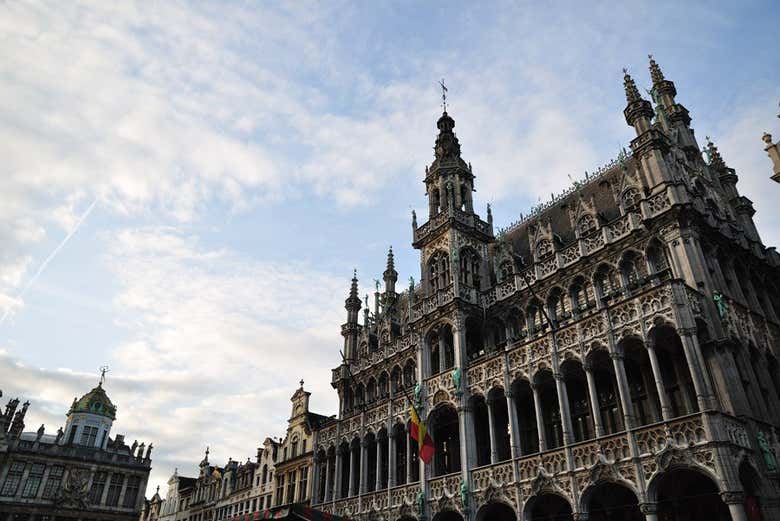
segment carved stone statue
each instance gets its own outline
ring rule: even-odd
[[[414,391],[414,396],[415,402],[416,404],[420,404],[421,400],[421,394],[422,388],[419,382],[415,384]]]
[[[461,387],[460,385],[461,381],[461,373],[460,368],[456,367],[452,372],[453,383],[455,388],[456,392],[459,392]]]
[[[462,504],[464,508],[467,508],[469,503],[469,489],[468,485],[466,481],[461,481],[460,488],[460,495]]]
[[[727,303],[725,302],[725,298],[720,292],[716,291],[713,294],[713,300],[716,306],[719,315],[722,320],[724,318],[727,310]]]
[[[768,472],[775,472],[778,470],[776,457],[765,436],[762,430],[757,433],[757,442],[767,468]]]
[[[57,431],[55,442],[55,443],[59,444],[64,434],[64,432],[61,426],[60,426]]]

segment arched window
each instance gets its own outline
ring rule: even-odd
[[[596,288],[599,298],[604,299],[611,297],[613,293],[619,289],[619,285],[617,283],[614,270],[607,265],[601,265],[597,270],[594,279]]]
[[[649,266],[650,269],[653,274],[658,274],[668,269],[669,264],[665,248],[659,241],[655,240],[650,243],[647,249],[646,253]]]
[[[471,248],[464,248],[460,253],[460,280],[464,285],[479,288],[480,286],[480,277],[479,273],[480,269],[480,258]]]
[[[397,392],[401,389],[403,385],[402,376],[402,371],[400,366],[395,366],[391,372],[390,385],[391,383],[393,393]]]
[[[373,377],[369,379],[366,388],[366,399],[367,403],[373,402],[376,398],[376,382]]]
[[[403,373],[404,379],[404,387],[411,387],[415,385],[416,381],[416,366],[412,360],[408,360],[405,365]]]
[[[299,438],[295,437],[292,439],[291,446],[290,457],[293,458],[297,457],[298,453],[298,439]]]
[[[593,216],[589,214],[584,214],[579,220],[577,225],[579,232],[581,238],[596,230],[598,226],[596,220]]]
[[[553,247],[551,241],[546,239],[542,239],[537,243],[536,250],[536,256],[538,260],[540,260],[549,257],[553,252]]]
[[[559,288],[554,288],[550,293],[548,300],[548,314],[552,320],[562,321],[570,317],[570,315],[567,310],[564,292]]]
[[[630,187],[625,190],[621,196],[621,204],[623,208],[624,213],[639,213],[639,203],[641,196],[637,189]]]
[[[580,313],[588,309],[589,305],[587,296],[586,283],[585,279],[582,277],[577,277],[570,288],[570,297],[573,310]]]
[[[512,263],[509,261],[505,261],[500,264],[499,271],[500,281],[508,280],[512,278],[514,272]]]
[[[450,267],[449,256],[445,253],[440,251],[433,254],[429,260],[428,264],[429,278],[432,290],[437,291],[442,290],[449,285],[450,275]]]
[[[378,390],[379,394],[379,398],[386,398],[388,395],[388,377],[387,373],[383,372],[380,376],[379,381],[379,386]]]
[[[541,310],[541,304],[537,301],[533,301],[529,306],[527,310],[527,320],[529,333],[534,334],[542,330],[546,327],[544,319]]]
[[[620,269],[623,280],[623,284],[630,289],[638,286],[641,276],[640,272],[641,266],[641,259],[636,252],[627,252],[624,256],[620,264]]]
[[[431,205],[435,213],[439,213],[441,205],[440,202],[440,194],[438,188],[434,188],[430,191],[432,204]]]

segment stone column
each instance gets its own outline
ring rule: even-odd
[[[355,487],[355,483],[359,478],[358,473],[359,469],[357,468],[358,460],[360,456],[360,448],[356,451],[350,446],[349,450],[350,454],[350,467],[349,471],[348,492],[348,497],[352,497],[356,494]]]
[[[519,437],[519,425],[515,400],[515,395],[510,388],[505,394],[507,404],[507,408],[509,416],[510,442],[511,457],[515,459],[522,454],[522,449]]]
[[[652,370],[656,388],[661,406],[662,420],[667,421],[671,419],[673,415],[669,399],[665,388],[653,339],[648,339],[646,343],[646,347]]]
[[[326,476],[324,496],[324,502],[331,501],[333,496],[332,491],[333,486],[331,482],[333,478],[332,473],[331,463],[331,459],[326,455]]]
[[[728,507],[732,521],[748,521],[744,503],[745,500],[744,493],[740,492],[721,492],[721,497]]]
[[[623,411],[623,421],[625,430],[629,430],[634,427],[633,406],[624,366],[624,357],[622,353],[615,352],[611,352],[610,356],[613,362],[613,367],[615,372],[621,404]]]
[[[494,416],[493,408],[494,400],[489,398],[486,403],[488,414],[489,441],[490,445],[490,461],[492,465],[498,462],[498,455],[496,439],[495,433]]]
[[[388,439],[388,489],[397,485],[397,459],[396,440],[397,436],[395,429],[391,429]]]
[[[539,451],[541,452],[545,451],[547,446],[542,407],[538,384],[534,383],[531,383],[531,387],[533,395],[534,404],[537,427]]]
[[[589,399],[591,407],[591,413],[596,437],[601,437],[604,435],[604,431],[600,414],[600,407],[595,378],[592,365],[587,362],[584,365],[589,395]]]
[[[375,485],[374,490],[377,491],[381,490],[382,478],[381,466],[382,462],[382,447],[379,439],[377,436],[376,441],[376,472]]]
[[[333,482],[331,489],[331,501],[341,497],[342,493],[341,487],[343,471],[345,471],[344,466],[344,460],[343,462],[344,455],[343,451],[338,448],[336,449],[335,466],[335,470]],[[348,469],[346,469],[347,473]]]
[[[440,333],[438,337],[438,341],[439,363],[438,372],[441,373],[445,371],[446,363],[446,353],[444,337]]]
[[[315,504],[320,503],[320,476],[322,471],[321,467],[323,462],[321,460],[320,453],[316,451],[316,446],[314,446],[315,454],[313,460],[314,464],[312,469],[311,498],[311,504]]]
[[[118,502],[119,507],[123,507],[128,481],[128,476],[124,476]],[[65,475],[63,478],[63,482],[64,484],[64,479]]]
[[[404,429],[406,449],[405,461],[406,483],[408,485],[411,481],[412,460],[411,447],[411,438],[409,433],[406,427]]]
[[[563,375],[558,371],[553,375],[555,380],[561,418],[561,422],[563,445],[568,445],[573,443],[571,417],[567,389]]]
[[[360,471],[359,487],[358,494],[362,495],[367,491],[368,479],[368,444],[364,438],[360,443]]]
[[[640,506],[640,512],[644,515],[645,521],[658,521],[657,509],[657,503],[641,503]]]
[[[699,408],[702,412],[708,410],[712,401],[712,394],[709,383],[709,379],[705,374],[706,368],[703,363],[703,357],[700,351],[697,339],[695,337],[695,331],[688,329],[684,329],[680,331],[682,344],[685,355],[691,374]]]

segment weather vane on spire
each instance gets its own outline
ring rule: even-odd
[[[107,366],[101,366],[99,369],[101,374],[100,378],[100,382],[99,382],[101,386],[105,381],[105,377],[106,373],[110,371],[109,367]]]
[[[444,82],[443,78],[442,80],[438,82],[442,90],[442,105],[444,112],[446,112],[447,106],[446,98],[446,94],[448,90]]]

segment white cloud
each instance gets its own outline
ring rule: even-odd
[[[130,338],[112,350],[107,390],[118,408],[116,431],[157,446],[152,484],[165,482],[173,467],[190,470],[206,444],[211,444],[214,461],[251,457],[266,435],[283,436],[292,395],[302,377],[313,394],[312,405],[317,412],[330,413],[336,410],[335,394],[329,386],[330,368],[337,364],[346,283],[304,265],[258,262],[225,250],[208,250],[196,238],[171,228],[124,229],[104,237],[111,244],[104,260],[121,285],[115,300],[116,313]],[[63,423],[70,396],[80,395],[96,384],[94,375],[20,366],[7,354],[0,356],[0,381],[4,381],[6,395],[21,394],[33,401],[27,426],[45,423],[52,429]],[[20,382],[36,382],[31,387]]]

